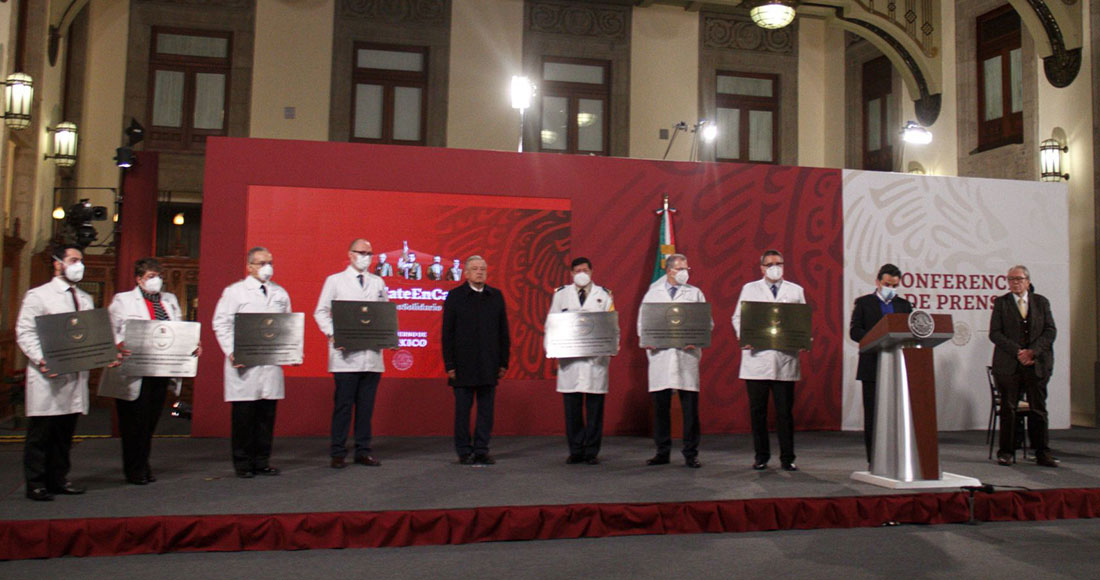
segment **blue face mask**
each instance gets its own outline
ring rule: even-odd
[[[891,301],[896,295],[896,289],[892,287],[882,286],[879,291],[881,296],[884,301]]]

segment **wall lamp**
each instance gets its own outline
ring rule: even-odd
[[[1040,166],[1041,170],[1040,181],[1047,182],[1058,182],[1064,180],[1069,180],[1069,173],[1063,173],[1063,154],[1068,152],[1068,146],[1064,146],[1056,138],[1050,138],[1041,142],[1040,147]]]
[[[20,130],[29,126],[31,122],[31,110],[33,103],[33,82],[31,77],[24,73],[16,72],[9,75],[4,82],[4,103],[3,116],[6,126],[15,130]]]
[[[904,126],[901,132],[902,139],[907,143],[918,145],[925,145],[931,143],[933,139],[932,133],[927,129],[915,121],[910,120]]]
[[[54,155],[45,155],[43,159],[53,159],[58,167],[70,167],[76,164],[77,158],[77,153],[78,133],[77,126],[71,122],[62,122],[52,129],[46,129],[53,134],[53,145]]]

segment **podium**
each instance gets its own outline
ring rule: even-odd
[[[935,315],[919,310],[909,314],[886,314],[860,341],[860,353],[876,352],[878,357],[876,411],[871,470],[854,472],[851,479],[894,489],[944,488],[982,485],[977,479],[940,471],[939,465],[933,348],[952,338],[954,331],[951,315]]]

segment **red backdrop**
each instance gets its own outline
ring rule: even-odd
[[[658,229],[655,211],[666,192],[678,212],[674,219],[677,247],[692,262],[692,280],[712,303],[716,326],[711,348],[703,354],[701,416],[704,433],[746,432],[749,428],[745,384],[737,378],[741,355],[729,321],[742,285],[760,277],[757,260],[765,248],[784,251],[787,278],[804,286],[814,313],[815,347],[803,357],[803,379],[796,388],[795,423],[801,429],[840,429],[841,419],[841,363],[843,334],[841,173],[833,170],[781,166],[668,162],[559,155],[295,141],[217,138],[208,141],[204,197],[200,284],[200,318],[209,354],[200,359],[192,434],[196,436],[228,436],[229,408],[222,398],[222,358],[208,322],[223,287],[245,276],[244,254],[252,244],[273,247],[277,280],[289,288],[295,311],[307,312],[307,337],[317,338],[311,315],[324,276],[344,268],[349,238],[362,235],[375,242],[375,251],[391,251],[397,239],[391,216],[403,214],[400,208],[374,213],[366,201],[373,192],[436,193],[443,207],[452,194],[565,201],[569,235],[524,247],[545,249],[534,259],[528,249],[491,256],[489,283],[501,288],[517,313],[533,322],[513,325],[514,377],[538,376],[543,366],[539,330],[552,289],[568,282],[567,265],[572,256],[587,255],[594,263],[594,282],[612,289],[623,329],[623,350],[613,361],[605,424],[607,434],[641,434],[649,431],[650,407],[646,386],[646,362],[634,331],[639,301],[650,282]],[[453,397],[443,378],[397,378],[392,370],[383,377],[373,418],[376,435],[448,435],[452,430]],[[563,433],[561,404],[552,379],[506,378],[498,389],[494,433],[544,435]],[[278,435],[325,435],[330,424],[332,380],[321,374],[298,370],[287,374],[287,399],[279,406]],[[500,245],[502,232],[515,232],[516,220],[480,216],[455,229],[451,250],[461,255]],[[363,191],[363,207],[334,203],[329,195],[297,196],[294,204],[282,205],[257,193],[276,191],[259,186]],[[280,232],[310,231],[309,243],[286,244]],[[356,211],[361,226],[355,232],[331,226]],[[306,344],[310,365],[322,364],[324,354]],[[409,207],[405,219],[420,219],[424,210]],[[505,199],[499,205],[508,209],[523,200]],[[514,247],[516,239],[505,236],[504,247]],[[313,199],[307,212],[299,203]]]

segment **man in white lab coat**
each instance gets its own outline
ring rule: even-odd
[[[700,430],[698,410],[700,348],[690,345],[683,348],[647,349],[646,353],[649,362],[648,377],[649,390],[655,406],[654,423],[654,437],[657,448],[657,454],[647,461],[647,465],[661,465],[670,463],[671,441],[671,398],[673,390],[679,393],[683,416],[683,454],[686,466],[693,468],[702,467],[698,457],[698,447],[700,440]],[[707,302],[700,288],[687,284],[690,270],[687,259],[683,254],[671,254],[666,260],[667,276],[651,284],[641,303],[694,302]],[[638,319],[638,332],[641,336],[641,315]]]
[[[144,485],[156,481],[149,463],[152,438],[165,403],[167,391],[171,389],[175,395],[179,395],[182,382],[181,378],[129,376],[122,375],[116,367],[105,371],[99,385],[98,396],[115,398],[123,457],[123,469],[126,480],[131,484]],[[127,322],[131,320],[183,320],[183,314],[175,294],[162,291],[161,265],[155,258],[144,258],[137,261],[134,268],[136,285],[133,290],[116,294],[109,308],[116,343],[125,357],[130,354],[124,342]],[[197,356],[202,353],[200,346],[193,355]]]
[[[562,393],[565,413],[566,431],[569,454],[566,464],[599,464],[598,454],[601,446],[605,395],[608,391],[608,372],[610,356],[566,358],[558,358],[557,391]],[[591,278],[592,266],[589,259],[580,256],[572,261],[573,283],[559,288],[554,293],[549,313],[586,311],[591,312],[605,312],[615,310],[610,291],[593,283]]]
[[[794,383],[801,379],[799,353],[795,351],[753,349],[752,345],[742,344],[742,357],[739,377],[746,381],[750,405],[750,413],[755,455],[753,470],[765,470],[770,457],[770,451],[767,422],[768,395],[770,390],[774,401],[782,469],[789,471],[796,471],[793,435],[794,431],[793,420]],[[732,318],[732,326],[740,339],[741,302],[805,303],[803,287],[783,279],[783,255],[777,250],[767,250],[762,256],[760,264],[762,279],[744,285]]]
[[[278,365],[266,365],[247,367],[235,363],[233,356],[235,313],[291,313],[290,297],[285,289],[271,281],[274,272],[271,253],[264,247],[254,247],[248,251],[247,265],[248,275],[244,280],[232,284],[225,289],[215,308],[212,326],[225,357],[224,368],[224,399],[232,404],[232,455],[236,476],[243,478],[251,478],[256,475],[278,476],[279,470],[269,464],[272,445],[277,401],[285,397],[283,369]]]
[[[334,330],[332,311],[332,301],[388,302],[387,288],[381,278],[369,272],[373,253],[371,243],[364,239],[355,239],[348,250],[349,266],[341,272],[331,275],[325,281],[313,316],[328,343],[328,371],[333,373],[335,385],[330,448],[330,467],[338,469],[345,467],[347,451],[346,444],[354,410],[355,463],[368,466],[381,466],[380,462],[372,455],[371,443],[372,437],[371,422],[377,388],[384,368],[382,353],[378,350],[363,350],[353,351],[335,347],[333,342]]]
[[[35,320],[39,316],[94,309],[91,296],[75,286],[84,274],[83,254],[79,245],[65,245],[52,250],[54,276],[49,282],[28,291],[24,298],[18,315],[15,334],[18,345],[28,359],[25,389],[25,409],[29,420],[24,447],[24,471],[27,498],[38,501],[52,501],[55,494],[75,495],[84,493],[84,489],[73,485],[67,479],[73,435],[79,414],[87,414],[89,409],[88,371],[56,375],[46,365]]]

